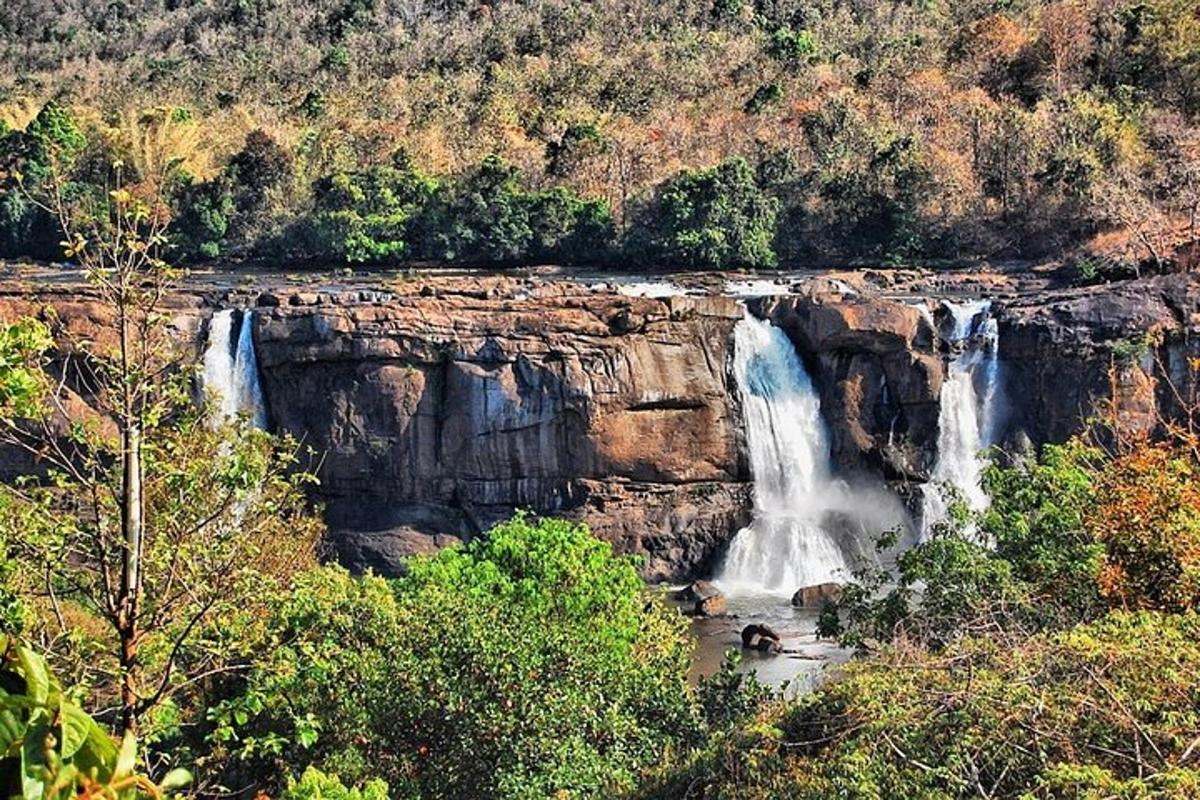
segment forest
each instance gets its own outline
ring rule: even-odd
[[[308,265],[334,275],[361,265],[511,268],[545,264],[646,271],[1060,262],[1086,290],[1123,280],[1163,298],[1200,255],[1200,7],[1192,0],[662,0],[201,0],[12,0],[0,13],[0,272],[0,402],[0,780],[6,797],[27,800],[731,799],[1186,800],[1200,795],[1200,358],[1156,364],[1163,329],[1099,342],[1113,390],[1066,440],[986,453],[980,506],[953,494],[945,516],[901,554],[860,567],[821,605],[817,636],[849,654],[808,692],[761,682],[732,648],[717,672],[694,680],[690,620],[642,575],[643,560],[573,518],[520,511],[461,543],[408,556],[392,576],[338,565],[314,491],[325,454],[303,437],[224,411],[179,320],[193,266],[238,272],[242,264]],[[695,312],[696,298],[618,298],[574,335],[585,344],[682,320],[729,333],[752,314],[726,296],[724,316]],[[367,350],[348,320],[386,328],[391,318],[329,294],[296,314],[330,313],[345,329],[303,321],[328,351]],[[412,288],[403,303],[446,303],[426,365],[383,354],[399,382],[454,362],[455,297]],[[906,363],[938,373],[971,345],[940,340],[932,310],[895,302],[929,351],[903,350]],[[1117,406],[1120,380],[1144,363],[1172,398],[1132,426]],[[701,439],[724,420],[704,416],[704,399],[652,395],[621,408],[641,420],[701,418]],[[38,294],[14,263],[56,263],[79,280]],[[519,351],[493,358],[480,347],[462,371],[544,368]],[[493,300],[523,308],[518,334],[532,336],[539,298],[512,292]],[[1180,329],[1200,318],[1200,290],[1180,281]],[[877,552],[894,552],[901,530],[870,530]],[[565,364],[575,343],[559,335],[545,360]],[[598,357],[579,370],[612,395]],[[73,293],[84,309],[69,320],[52,305]],[[694,507],[713,486],[684,478]],[[759,371],[754,389],[767,396],[781,389]],[[242,316],[290,305],[273,295]],[[503,379],[488,375],[489,399],[503,401]],[[365,437],[347,413],[335,433]],[[836,302],[870,303],[851,289]]]
[[[121,161],[128,181],[169,181],[175,260],[248,258],[282,261],[476,264],[623,263],[691,268],[766,267],[809,263],[995,259],[1069,259],[1085,277],[1190,266],[1200,198],[1200,18],[1189,0],[1117,0],[924,2],[749,0],[458,2],[451,0],[336,0],[299,4],[274,0],[210,0],[201,3],[21,1],[0,9],[0,170],[37,190],[49,140],[72,157],[63,167],[79,191],[108,182],[104,165]],[[0,217],[0,254],[57,258],[47,221],[10,191]]]

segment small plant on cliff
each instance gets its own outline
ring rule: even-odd
[[[392,583],[370,576],[358,580],[333,567],[304,576],[295,594],[275,607],[272,658],[251,675],[246,694],[218,708],[216,738],[253,764],[273,763],[277,774],[311,763],[355,782],[376,775],[385,778],[398,796],[505,798],[608,795],[634,785],[638,775],[674,749],[694,741],[702,723],[686,683],[689,654],[683,619],[647,592],[630,559],[620,557],[580,525],[556,520],[531,521],[520,516],[465,546],[409,560],[407,575]]]

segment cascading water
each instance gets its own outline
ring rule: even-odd
[[[934,525],[946,518],[950,502],[946,486],[952,486],[971,510],[980,510],[986,507],[988,499],[982,485],[983,463],[980,452],[996,442],[999,393],[998,325],[992,315],[989,300],[960,304],[944,303],[951,315],[951,323],[945,337],[964,348],[951,362],[940,393],[939,427],[937,457],[923,499],[923,532],[926,536]]]
[[[717,580],[730,593],[790,594],[800,587],[829,581],[848,568],[838,544],[820,524],[832,498],[842,492],[839,484],[831,478],[828,457],[829,448],[817,393],[789,338],[779,329],[748,314],[734,330],[734,373],[741,396],[755,494],[753,522],[735,536]]]
[[[259,378],[253,339],[253,312],[249,310],[239,311],[229,309],[216,312],[210,321],[208,341],[203,360],[202,386],[215,405],[214,416],[218,422],[230,421],[243,413],[256,428],[267,428],[267,415]]]

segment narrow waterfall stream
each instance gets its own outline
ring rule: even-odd
[[[843,492],[830,474],[828,437],[821,416],[818,394],[790,340],[782,330],[747,313],[734,330],[734,375],[741,394],[750,464],[755,483],[753,522],[736,535],[716,580],[727,592],[790,595],[799,587],[830,581],[840,573],[848,572],[846,560],[834,538],[822,526],[823,515],[831,508],[831,499]]]
[[[218,422],[228,421],[244,413],[255,427],[263,429],[267,428],[267,415],[258,373],[258,368],[253,339],[253,310],[226,309],[216,312],[210,321],[208,340],[203,359],[202,386],[215,405],[214,416]]]
[[[980,453],[996,441],[999,392],[998,328],[988,300],[959,304],[945,303],[951,314],[952,326],[946,338],[964,349],[952,359],[941,391],[938,424],[937,458],[931,473],[931,480],[924,490],[922,514],[922,534],[927,535],[933,526],[947,517],[951,500],[947,487],[953,487],[972,511],[986,508],[988,499],[982,485],[984,462]]]

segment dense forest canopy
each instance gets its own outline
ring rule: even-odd
[[[140,2],[25,2],[0,8],[2,125],[20,131],[51,98],[70,108],[89,138],[134,164],[176,159],[191,185],[181,191],[180,235],[186,255],[306,255],[335,259],[523,262],[605,260],[613,244],[642,260],[700,266],[766,266],[809,258],[1042,257],[1085,243],[1092,258],[1160,267],[1186,258],[1200,198],[1200,13],[1190,0],[1120,0],[921,2],[752,0],[445,2],[415,0]],[[743,186],[703,172],[722,163]],[[248,166],[257,157],[275,169]]]

